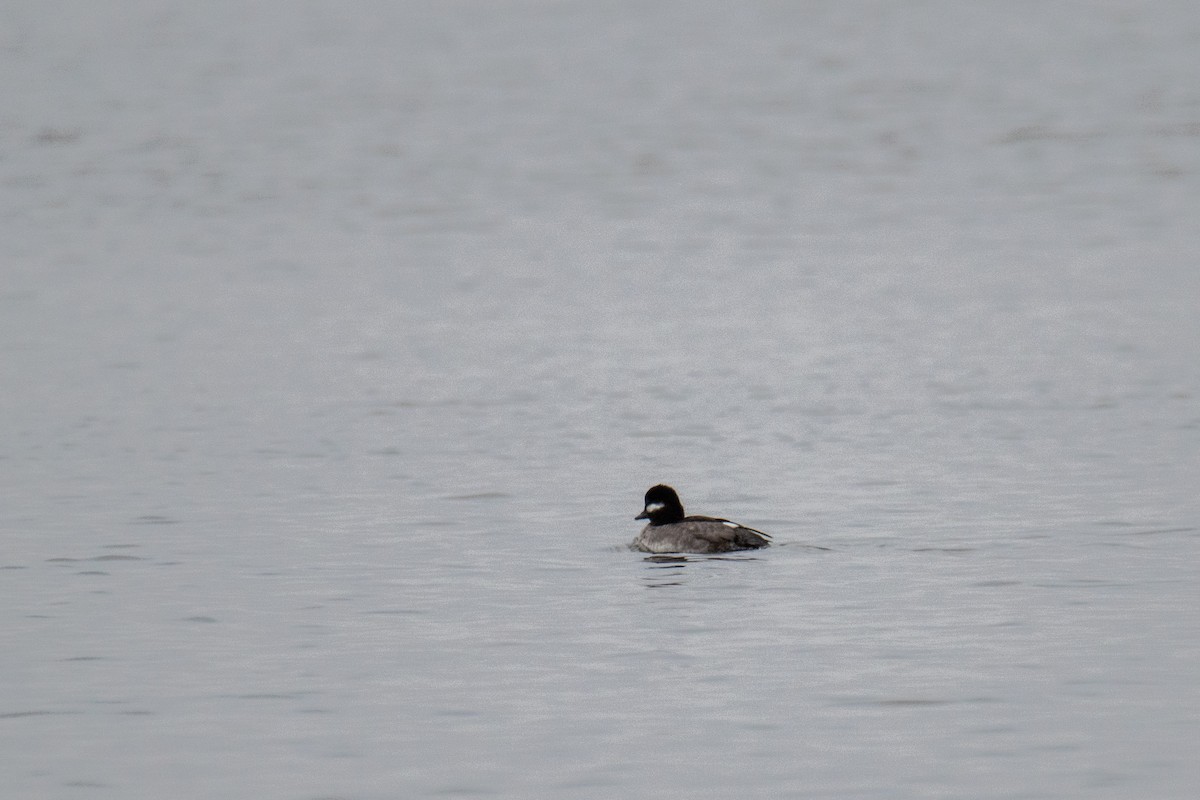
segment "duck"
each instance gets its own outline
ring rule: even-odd
[[[726,519],[704,516],[685,516],[684,508],[675,489],[665,484],[658,484],[646,491],[644,509],[635,519],[649,521],[630,546],[636,550],[652,553],[720,553],[769,547],[771,536],[766,533]]]

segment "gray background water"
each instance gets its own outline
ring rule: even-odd
[[[573,2],[101,3],[7,2],[0,14],[0,598],[0,775],[12,798],[772,797],[1191,798],[1200,793],[1200,499],[1200,13],[1194,3]],[[729,516],[774,533],[778,546],[751,556],[656,563],[626,549],[646,487],[673,482],[691,511]]]

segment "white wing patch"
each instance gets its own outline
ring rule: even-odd
[[[721,524],[734,530],[743,530],[762,537],[765,539],[771,539],[771,535],[759,530],[734,522],[726,520],[720,520]]]

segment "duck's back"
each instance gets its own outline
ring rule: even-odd
[[[661,525],[647,524],[632,545],[642,551],[656,553],[689,552],[694,553],[717,553],[762,548],[770,544],[767,534],[724,519],[701,516],[689,516],[680,521]]]

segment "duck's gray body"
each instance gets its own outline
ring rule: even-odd
[[[648,553],[720,553],[741,550],[762,548],[769,545],[769,540],[762,532],[725,520],[703,517],[687,517],[683,521],[661,525],[647,524],[632,544],[634,548]]]
[[[647,491],[645,510],[636,518],[650,520],[632,544],[635,549],[652,553],[718,553],[766,547],[770,544],[770,535],[725,519],[702,516],[684,516],[682,505],[672,487],[658,485]]]

